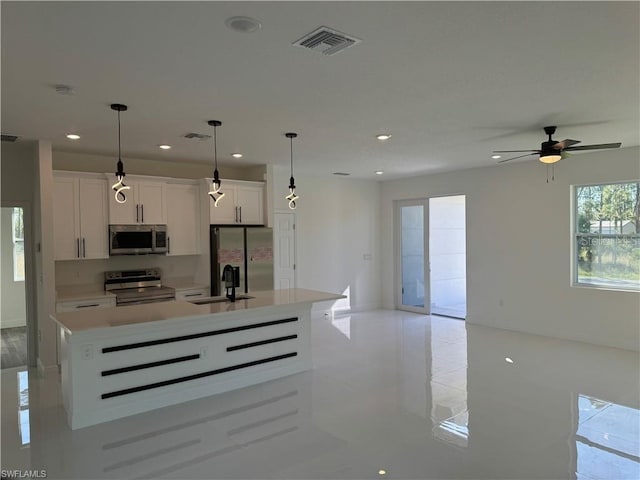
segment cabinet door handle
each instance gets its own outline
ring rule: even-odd
[[[193,294],[185,294],[184,297],[192,297],[201,296],[204,294],[202,293],[195,293]]]
[[[83,258],[86,258],[86,250],[85,239],[83,236],[82,242]]]
[[[239,215],[240,223],[242,223],[242,208],[241,206],[237,208],[239,208]]]
[[[98,307],[100,305],[98,304],[87,304],[85,305],[77,305],[76,307],[77,309],[82,308],[94,307]]]
[[[77,254],[77,258],[80,258],[80,241],[78,237],[76,240]]]
[[[170,253],[170,237],[167,237],[167,253]]]
[[[139,206],[140,205],[136,204],[136,222],[139,223]]]
[[[144,206],[142,203],[141,208],[141,222],[144,223]]]

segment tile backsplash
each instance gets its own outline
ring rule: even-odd
[[[139,255],[111,257],[107,259],[60,261],[55,261],[55,268],[56,286],[79,285],[102,285],[104,281],[104,272],[112,270],[123,270],[149,268],[160,268],[164,279],[177,277],[192,278],[203,260],[201,255],[187,256]]]

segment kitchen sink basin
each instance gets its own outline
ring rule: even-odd
[[[201,298],[188,301],[190,303],[198,305],[202,305],[218,303],[232,303],[226,296],[218,296],[220,297],[215,297]],[[239,294],[241,295],[236,295],[236,301],[241,300],[251,299],[256,298],[251,296],[243,294]]]

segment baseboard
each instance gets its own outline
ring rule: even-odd
[[[0,324],[0,328],[4,329],[5,328],[26,327],[26,319],[17,317],[16,318],[2,319],[2,323]]]

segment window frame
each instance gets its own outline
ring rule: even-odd
[[[24,209],[21,207],[13,207],[12,218],[12,234],[13,266],[13,278],[14,282],[25,282],[25,263],[26,261],[24,247]],[[18,237],[16,234],[16,221],[15,219],[16,215],[20,215],[22,219],[22,236]],[[21,245],[22,265],[22,269],[18,268],[19,264],[18,259],[19,255],[16,247],[19,243]],[[20,213],[17,213],[19,209]]]
[[[603,187],[611,185],[622,185],[639,183],[640,179],[635,179],[631,180],[589,183],[572,185],[571,192],[571,223],[570,227],[571,249],[571,286],[573,287],[603,290],[634,292],[640,292],[640,286],[613,285],[601,283],[579,282],[579,262],[578,257],[579,253],[578,240],[578,236],[585,236],[579,232],[578,221],[579,216],[578,207],[578,189],[584,187]],[[592,234],[598,238],[611,238],[619,236],[631,236],[636,235],[636,240],[640,245],[640,234]]]

